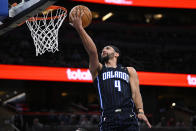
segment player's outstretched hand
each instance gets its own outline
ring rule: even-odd
[[[144,113],[139,113],[138,116],[139,119],[144,121],[150,129],[152,127]]]
[[[82,17],[84,14],[85,13],[81,12],[78,8],[73,16],[73,14],[70,15],[71,21],[70,20],[70,25],[77,29],[81,27],[82,27]]]

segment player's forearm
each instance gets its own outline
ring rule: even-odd
[[[84,29],[85,28],[78,28],[76,29],[79,34],[80,37],[82,41],[84,47],[88,54],[88,55],[92,55],[97,54],[97,49],[92,39],[91,38]]]
[[[142,98],[140,93],[136,93],[135,95],[134,93],[133,100],[134,101],[137,111],[139,112],[143,112],[144,114],[143,105]]]

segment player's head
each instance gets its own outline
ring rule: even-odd
[[[117,47],[112,45],[107,45],[109,46],[105,46],[102,50],[101,55],[101,60],[103,63],[107,63],[110,59],[116,59],[118,62],[118,59],[120,55],[120,51]]]

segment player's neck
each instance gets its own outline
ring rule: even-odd
[[[104,66],[109,67],[116,68],[117,66],[116,61],[112,60],[110,60],[104,64],[106,65]]]

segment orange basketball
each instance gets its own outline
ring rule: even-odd
[[[81,5],[76,5],[78,6],[73,7],[70,12],[69,15],[69,21],[71,22],[72,21],[70,16],[72,15],[73,16],[77,14],[77,10],[81,11],[80,12],[80,13],[84,13],[84,15],[82,17],[82,24],[84,28],[88,26],[89,26],[90,22],[91,24],[92,18],[92,14],[89,8],[85,6]]]

